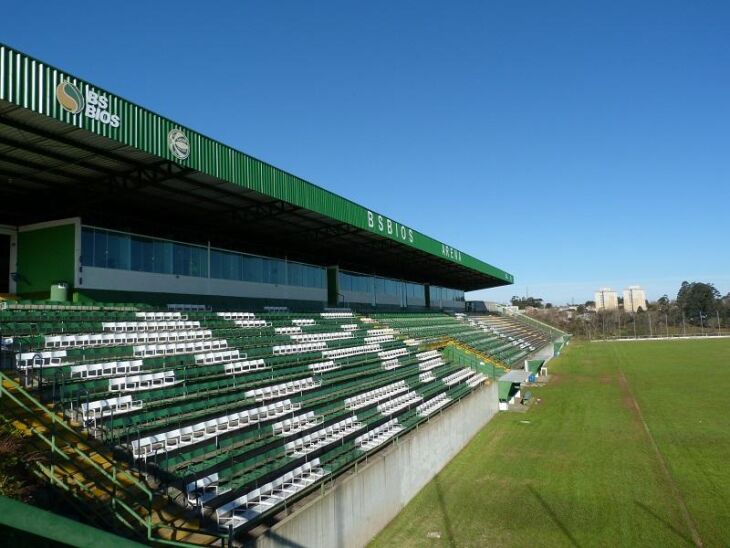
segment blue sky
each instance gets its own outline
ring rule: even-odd
[[[478,293],[479,297],[502,301],[514,294],[540,296],[556,303],[590,300],[596,287],[642,284],[652,299],[664,293],[674,296],[682,280],[714,282],[723,293],[730,291],[730,130],[730,4],[726,2],[566,2],[278,1],[73,3],[73,10],[49,10],[46,2],[27,1],[4,6],[0,40],[220,140],[354,200],[515,274],[516,285]]]

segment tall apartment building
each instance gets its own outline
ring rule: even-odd
[[[630,286],[623,291],[624,301],[624,310],[628,312],[637,312],[639,308],[645,311],[647,310],[647,303],[644,290],[639,286]]]
[[[609,288],[602,288],[595,292],[596,311],[607,310],[616,310],[618,307],[618,301],[616,292]]]

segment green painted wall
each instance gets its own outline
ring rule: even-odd
[[[75,268],[75,223],[61,226],[18,232],[18,257],[17,261],[19,278],[17,286],[17,293],[25,297],[48,298],[51,284],[61,281],[68,283],[70,287],[73,285]]]

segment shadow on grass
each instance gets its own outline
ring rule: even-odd
[[[580,548],[580,545],[567,528],[558,517],[556,513],[553,510],[532,485],[528,485],[527,488],[535,497],[547,513],[557,526],[563,533],[573,546]]]
[[[671,523],[666,520],[653,511],[650,507],[639,501],[635,501],[636,505],[658,521],[668,529],[674,533],[679,537],[685,541],[688,545],[692,546],[696,545],[695,544],[692,539],[683,532],[677,528]]]
[[[448,544],[453,548],[456,548],[456,544],[450,519],[447,512],[446,504],[444,500],[443,493],[440,480],[440,476],[437,474],[434,478],[435,486],[438,499],[439,505],[445,526]]]

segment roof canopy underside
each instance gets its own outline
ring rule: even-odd
[[[191,156],[182,162],[171,155],[164,145],[170,127],[182,127],[110,94],[108,99],[122,116],[121,128],[110,130],[79,115],[71,117],[60,108],[54,95],[57,82],[71,78],[54,69],[6,48],[0,47],[0,194],[0,224],[23,224],[79,216],[84,223],[229,249],[323,265],[338,265],[343,269],[466,290],[512,284],[512,275],[397,223],[394,236],[374,228],[368,216],[378,214],[183,127],[190,141]],[[73,78],[79,89],[105,92]]]

